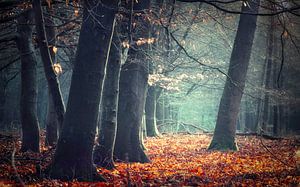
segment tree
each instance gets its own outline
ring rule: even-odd
[[[146,124],[147,136],[152,137],[158,136],[159,134],[157,127],[156,120],[156,101],[157,103],[156,94],[156,87],[154,86],[149,86],[148,89],[146,100],[145,108],[146,120]]]
[[[41,1],[39,0],[34,0],[33,2],[33,6],[35,17],[36,27],[38,40],[38,44],[40,49],[41,57],[43,64],[44,70],[48,84],[49,90],[50,88],[53,103],[55,107],[55,112],[56,110],[58,120],[60,125],[62,124],[64,119],[65,109],[64,103],[62,97],[58,79],[56,73],[55,73],[53,64],[51,56],[48,47],[48,42],[46,34],[45,29],[44,19],[41,6]]]
[[[267,46],[266,63],[266,70],[264,78],[264,86],[266,90],[270,90],[271,88],[271,80],[273,61],[274,40],[274,28],[275,30],[274,23],[274,19],[272,16],[270,21],[271,21],[268,33],[268,42]],[[262,133],[266,133],[267,127],[269,124],[271,110],[270,109],[270,97],[269,93],[265,93],[264,98],[263,106],[262,123],[262,129],[264,132]]]
[[[106,64],[109,52],[114,25],[116,12],[118,4],[117,0],[112,1],[110,0],[100,1],[96,0],[90,1],[83,1],[83,21],[81,27],[75,62],[73,72],[67,108],[63,125],[58,142],[53,161],[50,167],[50,177],[59,179],[70,180],[75,178],[81,181],[103,181],[104,179],[98,175],[94,165],[92,155],[94,144],[100,99],[102,91],[102,85],[104,77]]]
[[[237,146],[235,142],[235,137],[236,125],[242,96],[245,85],[246,76],[250,58],[252,46],[253,41],[256,28],[257,15],[253,15],[241,14],[236,35],[232,52],[228,71],[228,75],[220,102],[216,125],[213,138],[210,145],[208,149],[225,150],[237,150]],[[258,13],[259,5],[259,0],[249,1],[247,5],[242,7],[242,13],[251,13],[255,14]]]
[[[104,167],[108,169],[114,169],[113,152],[114,148],[117,125],[118,96],[119,92],[119,82],[121,63],[121,46],[120,39],[118,35],[117,29],[115,29],[110,50],[109,58],[107,63],[106,74],[103,91],[102,98],[101,108],[100,113],[101,111],[100,127],[101,127],[99,136],[98,140],[98,144],[95,148],[94,153],[94,160],[97,165]]]
[[[37,117],[37,63],[32,42],[32,32],[33,14],[32,10],[28,10],[21,16],[16,20],[18,21],[17,30],[18,36],[16,42],[20,53],[21,63],[21,78],[22,82],[21,95],[21,104],[20,106],[22,130],[22,144],[21,151],[28,151],[30,150],[36,152],[40,152],[39,131],[39,125]]]
[[[48,87],[48,105],[47,110],[46,125],[46,144],[51,146],[55,144],[57,142],[58,136],[58,128],[63,124],[59,124],[59,123],[53,100],[53,98],[51,94],[51,90],[49,86]],[[48,42],[49,50],[49,51],[53,64],[56,60],[56,55],[54,51],[56,42],[55,35],[54,22],[52,17],[53,11],[51,7],[47,6],[46,10],[49,15],[50,16],[45,16],[45,25],[46,37]]]
[[[161,90],[162,89],[157,86],[148,84],[148,88],[146,96],[145,111],[146,131],[146,135],[150,137],[160,136],[157,128],[156,113],[157,100],[157,96]],[[163,50],[164,52],[164,38],[162,38],[161,33],[164,33],[163,30],[164,29],[161,24],[157,23],[152,23],[151,26],[150,31],[151,37],[155,39],[153,43],[151,43],[151,51],[147,53],[153,58],[149,61],[149,74],[152,74],[156,73],[156,67],[157,63],[155,57],[159,55]],[[152,2],[151,3],[151,11],[155,17],[155,19],[159,20],[162,19],[162,12],[164,1],[165,0],[156,0]]]
[[[149,162],[149,161],[141,145],[140,133],[141,131],[142,119],[144,112],[145,103],[148,80],[148,60],[145,52],[147,49],[148,43],[143,41],[147,41],[149,37],[149,22],[144,11],[148,11],[150,4],[150,0],[142,0],[134,3],[133,9],[135,13],[133,17],[135,25],[131,33],[133,33],[133,40],[128,52],[128,56],[126,62],[121,68],[119,101],[118,112],[118,124],[116,140],[114,153],[117,158],[124,161],[128,160],[131,162]],[[141,41],[141,43],[137,41]]]

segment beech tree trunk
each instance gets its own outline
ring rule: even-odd
[[[162,125],[163,125],[163,115],[164,117],[163,112],[163,108],[162,99],[157,99],[156,102],[156,123],[158,127]]]
[[[46,144],[52,146],[57,143],[58,135],[58,131],[59,123],[53,100],[51,93],[50,87],[48,85],[48,103],[46,121]],[[47,6],[47,11],[49,15],[48,17],[45,17],[45,25],[46,23],[45,29],[46,33],[46,37],[48,41],[49,48],[49,52],[53,63],[55,63],[56,59],[53,49],[56,43],[55,34],[55,30],[53,26],[54,24],[51,14],[53,13],[52,9]]]
[[[255,112],[253,110],[255,109],[251,106],[254,105],[249,101],[247,101],[251,99],[248,97],[246,97],[247,100],[245,102],[245,128],[246,132],[248,132],[255,133],[257,129],[255,127]]]
[[[117,35],[117,31],[115,31],[112,41],[109,57],[107,64],[106,73],[104,84],[101,107],[101,115],[100,128],[101,126],[100,134],[98,140],[98,144],[94,151],[94,160],[96,165],[109,169],[114,169],[113,153],[115,141],[117,125],[117,116],[118,102],[119,86],[119,82],[121,63],[121,46],[120,39]]]
[[[241,14],[237,31],[232,52],[229,66],[228,73],[229,77],[227,77],[222,97],[220,103],[214,135],[210,145],[208,149],[219,150],[237,150],[237,146],[235,140],[236,124],[237,120],[242,96],[245,85],[246,76],[250,58],[251,52],[256,26],[257,16],[253,15]],[[242,12],[246,12],[257,13],[259,8],[259,0],[252,0],[254,1],[249,1],[247,6],[242,6]]]
[[[32,33],[33,15],[31,9],[18,18],[18,24],[17,29],[18,35],[16,43],[18,48],[20,52],[21,64],[21,99],[20,110],[21,114],[22,134],[22,142],[21,151],[29,151],[38,152],[40,151],[39,132],[39,125],[37,115],[37,63],[32,42]]]
[[[150,6],[150,0],[142,0],[135,3],[133,9],[136,12],[140,11],[140,13],[133,16],[136,26],[134,26],[132,31],[133,35],[132,38],[135,43],[130,46],[127,59],[121,70],[120,81],[120,88],[118,112],[118,124],[115,148],[114,153],[117,158],[124,161],[137,162],[150,162],[142,147],[142,143],[140,137],[141,128],[144,111],[148,79],[148,60],[145,52],[148,48],[148,43],[140,45],[137,42],[139,38],[147,39],[149,36],[149,22],[145,16],[144,11],[148,10]]]
[[[41,1],[39,0],[33,0],[33,10],[34,8],[36,27],[38,40],[38,44],[40,49],[41,57],[46,77],[51,94],[57,115],[59,123],[60,124],[62,124],[64,119],[65,108],[61,93],[58,79],[56,73],[54,72],[52,59],[51,58],[48,47],[49,47],[48,42],[46,35],[44,21],[44,19],[41,6]]]
[[[282,75],[281,78],[278,83],[277,81],[279,69],[279,63],[280,63],[277,59],[279,58],[277,58],[280,53],[279,46],[280,41],[278,41],[275,37],[275,28],[272,32],[274,33],[274,38],[272,64],[273,62],[272,71],[272,86],[273,90],[279,92],[280,90],[281,89],[276,86],[278,85],[283,86],[281,85],[282,81]],[[275,136],[281,135],[280,134],[280,123],[281,113],[280,106],[279,99],[275,96],[273,100],[273,104],[272,104],[271,108],[273,115],[273,120],[272,118],[273,124],[273,130],[272,134]],[[275,18],[272,18],[271,25],[275,24],[274,20],[273,19]]]
[[[142,119],[144,111],[145,99],[145,94],[147,87],[147,73],[143,66],[137,63],[142,63],[141,61],[139,62],[125,63],[122,68],[120,80],[120,96],[118,111],[118,125],[117,132],[115,149],[114,153],[117,158],[124,161],[137,162],[148,162],[149,160],[143,150],[141,145],[140,132],[142,123]],[[129,55],[134,55],[133,50],[129,51]],[[127,57],[132,59],[132,56]]]
[[[264,86],[266,90],[267,91],[269,91],[270,90],[272,86],[271,84],[272,76],[271,78],[272,73],[273,63],[273,59],[274,39],[274,19],[275,18],[271,17],[269,30],[268,33],[268,41],[266,59],[266,67],[264,79]],[[261,130],[263,134],[264,134],[268,133],[267,128],[270,124],[270,115],[271,111],[270,104],[270,97],[268,92],[266,92],[265,91],[264,98],[263,106],[262,117]]]
[[[146,118],[146,126],[147,136],[150,137],[154,137],[159,135],[159,133],[157,129],[156,118],[156,91],[154,86],[149,86],[148,89],[147,95],[145,108]]]
[[[83,21],[81,27],[76,57],[73,72],[67,108],[65,118],[56,149],[54,159],[50,168],[50,177],[59,179],[70,180],[75,178],[80,181],[104,181],[104,179],[98,174],[94,165],[92,156],[96,130],[99,107],[106,64],[109,52],[111,42],[118,2],[117,0],[102,0],[101,3],[97,0],[85,0],[83,6]]]

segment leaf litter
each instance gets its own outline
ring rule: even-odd
[[[47,167],[50,162],[54,152],[54,148],[43,146],[41,147],[42,153],[19,152],[20,144],[20,140],[18,136],[8,136],[0,135],[0,186],[16,186],[19,182],[15,171],[12,166],[11,155],[15,146],[17,152],[15,158],[16,171],[20,178],[26,185],[33,186],[299,186],[300,182],[300,177],[299,166],[300,160],[299,141],[294,138],[288,138],[276,140],[270,140],[255,136],[237,136],[237,143],[240,149],[235,152],[208,151],[207,148],[211,140],[211,135],[204,134],[192,135],[178,134],[180,135],[164,135],[159,137],[149,138],[145,139],[146,152],[152,163],[140,164],[142,163],[124,163],[116,162],[116,170],[107,170],[102,168],[98,168],[98,172],[106,178],[108,182],[95,183],[89,182],[79,182],[75,180],[67,182],[63,181],[46,179],[37,174],[38,169],[37,166],[41,166],[42,169]]]

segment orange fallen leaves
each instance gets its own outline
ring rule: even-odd
[[[297,143],[294,139],[272,140],[265,140],[252,136],[240,136],[236,139],[239,146],[239,151],[235,152],[230,152],[208,151],[206,149],[210,142],[212,136],[206,135],[167,135],[162,137],[152,138],[148,138],[145,142],[147,149],[147,153],[152,162],[147,164],[135,163],[128,164],[124,163],[116,163],[117,169],[110,171],[102,168],[98,168],[99,173],[103,175],[108,181],[107,183],[84,183],[75,181],[69,182],[64,182],[57,180],[46,180],[30,181],[31,186],[125,186],[129,183],[133,186],[218,186],[226,185],[241,186],[296,186],[300,184],[300,176],[296,169],[297,150]],[[6,175],[0,174],[0,177],[6,180],[0,180],[0,185],[9,185],[13,178],[9,177],[12,173],[10,166],[1,163],[0,168],[1,172],[5,168]],[[21,177],[25,178],[30,176],[34,170],[29,162],[18,166]]]
[[[254,185],[263,186],[267,185],[278,186],[297,184],[300,182],[300,177],[296,172],[296,161],[294,157],[296,148],[294,140],[262,140],[262,144],[260,139],[252,136],[246,137],[238,137],[237,140],[239,147],[239,151],[235,152],[230,152],[208,151],[206,149],[210,142],[211,137],[207,135],[174,135],[172,136],[165,136],[158,138],[149,138],[145,141],[148,154],[152,162],[147,164],[131,163],[129,169],[132,181],[136,181],[137,177],[141,177],[143,182],[143,186],[160,185],[185,186],[204,186],[239,185],[252,186]],[[124,174],[127,167],[125,163],[117,163],[117,170],[120,175],[114,177],[110,182],[121,181],[125,176]],[[111,176],[110,172],[99,170],[105,176]],[[264,149],[265,145],[271,153]]]

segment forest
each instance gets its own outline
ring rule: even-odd
[[[300,29],[300,0],[44,0],[0,0],[0,186],[165,186],[300,186],[300,63]]]

